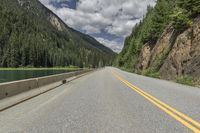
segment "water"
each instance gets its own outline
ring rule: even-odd
[[[57,74],[66,73],[66,72],[70,72],[71,71],[63,70],[0,70],[0,83],[13,81],[26,79],[33,78],[41,77],[46,76]]]

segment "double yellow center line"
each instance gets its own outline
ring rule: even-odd
[[[126,80],[121,77],[120,75],[115,72],[112,71],[112,74],[118,79],[129,87],[136,92],[145,98],[159,108],[178,121],[190,129],[195,133],[200,133],[200,123],[194,120],[188,116],[175,109],[171,107],[165,103],[161,101],[155,97],[151,95],[139,88],[135,86]]]

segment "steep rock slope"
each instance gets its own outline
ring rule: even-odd
[[[177,77],[184,76],[188,76],[193,77],[197,82],[200,78],[200,17],[197,17],[194,21],[193,25],[188,29],[178,36],[168,56],[160,70],[161,77],[167,79],[176,79]]]
[[[161,36],[155,44],[156,45],[150,46],[148,43],[143,46],[141,50],[140,58],[139,58],[137,66],[141,66],[136,68],[141,72],[139,73],[144,73],[144,74],[149,71],[155,71],[160,69],[165,61],[169,53],[172,49],[174,43],[176,39],[175,36],[176,36],[176,32],[175,31],[171,25],[170,25],[166,27],[166,28]],[[146,55],[145,56],[146,51],[146,47],[149,47],[148,52],[150,54]],[[141,62],[146,62],[145,64],[139,63]],[[149,60],[144,60],[146,58]]]
[[[112,60],[115,55],[113,51],[101,44],[93,38],[70,28],[58,17],[44,6],[37,0],[1,0],[0,3],[0,67],[17,67],[21,66],[42,67],[65,66],[73,65],[81,67],[95,67],[107,65],[111,64]]]
[[[169,25],[165,30],[160,38],[157,42],[155,46],[151,49],[149,45],[147,44],[144,45],[141,51],[137,66],[139,66],[136,70],[141,73],[145,74],[150,71],[151,72],[155,70],[158,70],[160,77],[164,79],[173,80],[177,80],[177,78],[184,77],[192,77],[195,82],[200,83],[199,81],[200,77],[200,17],[197,17],[191,27],[186,30],[182,33],[177,36],[175,30]]]

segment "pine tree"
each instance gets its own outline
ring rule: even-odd
[[[200,15],[200,0],[177,0],[176,5],[177,3],[176,9],[175,7],[173,18],[174,22],[174,26],[177,30],[182,31],[186,29],[187,28],[192,25],[193,18],[195,18],[199,13]]]
[[[188,13],[190,15],[194,16],[200,13],[200,0],[177,0],[177,5],[181,8],[186,10],[187,12],[184,13]]]
[[[170,20],[170,15],[172,14],[172,10],[173,4],[171,1],[172,0],[158,0],[157,3],[157,4],[154,11],[152,19],[152,26],[151,30],[152,40],[155,40],[156,41],[160,36],[167,24],[169,24]]]

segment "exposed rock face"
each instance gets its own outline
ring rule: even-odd
[[[184,32],[178,36],[174,45],[165,62],[160,70],[161,77],[165,79],[169,79],[174,80],[178,77],[185,75],[190,76],[196,79],[197,80],[200,76],[200,17],[198,17],[194,22],[192,26]]]
[[[146,70],[149,66],[150,59],[151,55],[151,52],[152,48],[151,48],[149,43],[146,43],[143,47],[139,57],[139,61],[138,59],[139,62],[137,66],[137,70],[141,70],[142,71]]]
[[[137,70],[144,71],[148,69],[159,69],[161,67],[162,63],[162,62],[167,56],[169,52],[170,51],[173,44],[172,38],[174,34],[174,31],[172,27],[170,26],[168,26],[163,33],[160,39],[158,40],[156,44],[146,43],[143,47],[140,54],[138,61]]]
[[[18,0],[19,5],[22,6],[26,5],[25,9],[26,7],[26,9],[30,9],[30,2],[31,4],[30,0]]]
[[[53,15],[50,15],[50,21],[51,23],[57,30],[62,31],[62,27],[60,22],[59,22],[58,18]]]
[[[18,0],[18,2],[22,7],[23,5],[26,1],[22,0]]]
[[[175,32],[174,31],[174,30],[171,25],[167,27],[163,33],[161,37],[157,42],[151,53],[151,57],[150,66],[149,66],[150,68],[159,69],[161,66],[163,62],[163,60],[165,60],[169,52],[170,51],[173,44],[173,37]]]
[[[179,77],[184,76],[188,76],[193,78],[199,85],[200,83],[200,16],[194,20],[193,25],[182,33],[177,36],[177,35],[173,29],[172,26],[168,26],[165,30],[160,38],[157,42],[156,45],[151,45],[150,43],[146,43],[142,49],[140,55],[138,59],[138,63],[136,67],[136,71],[145,72],[143,71],[150,70],[156,70],[160,72],[160,74],[161,78],[171,80],[175,80]]]

